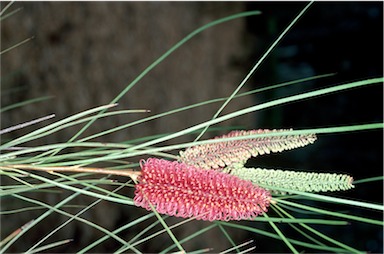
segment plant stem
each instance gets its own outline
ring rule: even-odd
[[[76,172],[89,173],[104,174],[108,174],[122,176],[127,176],[131,178],[135,183],[138,177],[141,173],[140,171],[122,170],[110,170],[103,168],[78,167],[74,166],[51,167],[49,166],[43,167],[45,166],[39,166],[23,164],[16,164],[12,165],[7,165],[3,167],[8,168],[27,170],[43,171],[48,172]]]

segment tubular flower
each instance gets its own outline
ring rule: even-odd
[[[235,176],[213,170],[207,170],[199,169],[189,165],[175,161],[173,162],[161,159],[150,158],[146,161],[141,161],[141,166],[142,170],[139,179],[140,183],[136,185],[134,201],[136,205],[151,210],[151,204],[159,213],[179,217],[187,218],[193,216],[197,219],[213,221],[216,220],[222,220],[226,221],[233,220],[251,219],[267,211],[271,197],[270,193],[266,190],[253,184],[249,181],[241,179]]]

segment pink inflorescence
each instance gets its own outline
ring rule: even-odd
[[[305,146],[312,143],[316,140],[316,136],[313,134],[307,134],[299,135],[291,134],[293,135],[275,136],[243,139],[214,143],[203,144],[187,148],[185,151],[181,151],[179,161],[204,169],[219,169],[237,163],[244,165],[250,157],[255,157],[259,155],[268,154],[272,152],[279,152]],[[214,139],[241,137],[245,137],[257,134],[277,134],[280,132],[287,132],[292,131],[284,129],[278,130],[258,129],[260,130],[237,131],[233,131],[225,135],[216,137]]]
[[[214,170],[208,170],[198,169],[192,166],[174,161],[173,162],[161,159],[150,158],[146,161],[141,162],[142,173],[139,179],[140,183],[136,185],[134,201],[136,205],[151,210],[150,203],[159,213],[179,217],[187,218],[193,216],[197,219],[213,221],[216,220],[222,220],[227,221],[232,220],[251,219],[267,211],[271,197],[270,193],[266,190],[253,184],[249,181]]]

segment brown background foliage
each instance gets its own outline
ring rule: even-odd
[[[2,22],[1,42],[4,49],[30,36],[35,36],[32,41],[5,54],[2,58],[2,106],[44,96],[54,96],[49,100],[33,104],[4,113],[1,124],[3,128],[53,113],[60,119],[81,111],[108,103],[148,66],[182,38],[197,28],[213,20],[245,10],[242,3],[146,2],[96,2],[92,3],[70,2],[37,2],[33,3],[16,3],[14,7],[23,7],[22,11]],[[247,53],[243,41],[245,30],[244,19],[237,19],[212,28],[195,37],[175,52],[146,76],[119,101],[118,109],[150,109],[152,115],[187,105],[215,98],[228,96],[240,82],[245,73],[241,63]],[[157,120],[103,137],[100,141],[117,142],[152,135],[180,130],[211,118],[220,105],[215,104]],[[104,202],[84,217],[111,230],[147,212],[140,210]],[[82,246],[99,238],[100,234],[81,223],[73,222],[52,239],[72,238],[76,241],[67,248],[56,251],[76,252],[76,244]],[[65,218],[55,215],[49,217],[36,229],[27,234],[22,243],[14,245],[12,251],[22,251],[50,231],[57,222],[63,222]],[[133,114],[97,121],[86,134],[98,132],[141,118],[144,114]],[[41,211],[33,211],[2,222],[2,234],[6,234],[39,215]],[[205,238],[201,238],[195,248],[208,246],[223,249],[228,247],[228,241],[219,237],[220,232],[212,231]],[[76,129],[71,128],[30,144],[63,142],[75,134]],[[33,194],[30,196],[55,205],[69,193],[64,192],[60,195]],[[202,222],[190,224],[176,231],[180,239],[208,224]],[[220,126],[239,125],[252,127],[253,116],[245,116],[225,123]],[[226,112],[250,106],[253,101],[249,98],[243,98],[230,105]],[[161,239],[142,250],[155,253],[163,243]],[[100,252],[111,252],[115,247],[107,244],[94,250]],[[82,205],[87,204],[92,200],[87,197],[81,197],[75,203]],[[128,239],[143,229],[134,229],[121,237]],[[4,202],[4,210],[24,205]],[[8,139],[20,135],[22,131],[9,134]],[[177,141],[192,141],[191,137],[184,137]]]
[[[202,3],[190,2],[184,3],[158,2],[72,3],[22,3],[23,11],[4,21],[2,25],[2,46],[10,46],[29,36],[35,36],[32,41],[4,55],[2,69],[3,75],[10,75],[1,87],[4,92],[9,92],[9,96],[2,96],[2,106],[42,96],[55,96],[51,100],[22,108],[3,115],[2,127],[8,126],[52,113],[56,114],[58,119],[100,105],[107,104],[149,65],[185,36],[197,28],[215,19],[239,12],[243,10],[243,3]],[[243,40],[245,31],[244,19],[238,19],[212,28],[197,36],[171,55],[146,76],[119,101],[119,109],[149,109],[155,114],[210,99],[227,96],[236,88],[244,74],[241,63],[245,53]],[[204,107],[168,118],[164,118],[108,136],[107,140],[119,142],[123,140],[174,131],[199,123],[210,118],[218,108],[218,103],[214,106]],[[98,122],[92,132],[111,128],[144,116],[132,114]],[[243,98],[228,107],[226,112],[251,105],[252,101],[248,98]],[[64,141],[73,134],[73,130],[69,129],[61,134],[50,136],[49,141]],[[239,120],[231,121],[226,124],[252,125],[251,117]],[[16,93],[11,90],[20,89]]]

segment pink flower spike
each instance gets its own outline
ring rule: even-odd
[[[271,197],[270,193],[266,190],[253,184],[249,181],[241,179],[235,176],[220,172],[216,170],[210,170],[198,169],[192,166],[174,161],[173,162],[161,159],[150,158],[146,161],[141,162],[142,173],[139,179],[140,183],[136,185],[135,195],[134,199],[135,205],[151,210],[150,204],[152,204],[159,213],[183,218],[194,217],[197,219],[213,221],[216,220],[222,220],[226,221],[233,220],[251,219],[267,211]]]

